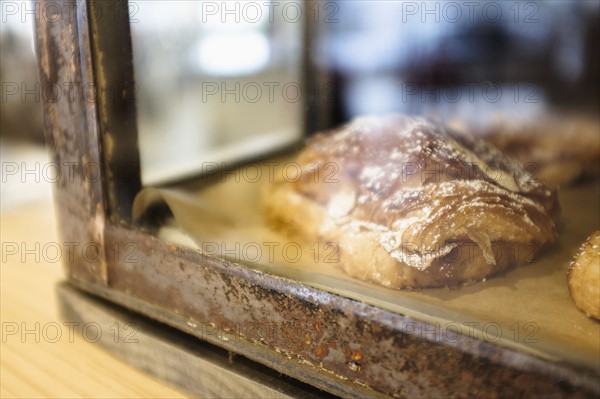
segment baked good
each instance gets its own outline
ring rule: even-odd
[[[600,176],[600,122],[597,117],[593,118],[572,115],[544,112],[525,118],[521,117],[513,118],[509,115],[497,114],[489,118],[485,124],[454,121],[449,122],[453,128],[468,130],[484,138],[510,158],[518,162],[520,166],[533,176],[551,186],[567,186],[581,179]]]
[[[296,160],[302,171],[301,176],[286,178],[284,174],[276,174],[275,181],[266,188],[263,203],[268,220],[275,228],[309,243],[333,243],[339,250],[339,265],[351,276],[393,288],[410,288],[452,286],[481,280],[516,263],[530,261],[544,245],[556,241],[556,230],[551,215],[558,210],[556,193],[513,166],[495,149],[481,140],[448,131],[426,119],[399,115],[362,117],[332,132],[319,134],[309,141]]]
[[[588,316],[600,320],[600,231],[596,231],[583,243],[570,265],[567,276],[568,283],[570,294],[576,305],[582,312]]]

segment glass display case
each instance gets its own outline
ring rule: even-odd
[[[46,140],[56,162],[76,172],[55,186],[55,200],[63,242],[89,244],[90,251],[74,253],[66,266],[70,284],[320,389],[341,397],[526,396],[556,397],[600,394],[598,356],[600,331],[598,323],[580,314],[569,298],[565,272],[580,243],[598,226],[598,170],[572,175],[558,190],[562,207],[558,243],[528,264],[484,281],[460,288],[392,289],[351,277],[341,270],[338,242],[300,242],[273,228],[265,216],[265,192],[275,180],[298,181],[302,172],[295,157],[315,133],[329,130],[363,115],[396,113],[420,115],[485,136],[498,120],[524,126],[547,118],[568,125],[583,119],[587,130],[598,133],[598,56],[594,46],[600,20],[598,2],[550,2],[270,1],[262,2],[164,1],[142,2],[86,0],[71,7],[68,19],[60,8],[36,3],[45,16],[36,23],[36,45],[43,88],[68,82],[85,89],[44,103]],[[338,164],[330,164],[322,171],[335,182]]]

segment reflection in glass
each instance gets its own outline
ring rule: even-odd
[[[131,25],[138,96],[139,131],[143,181],[147,184],[202,172],[203,165],[225,162],[232,163],[295,142],[301,135],[301,97],[295,93],[300,87],[300,43],[302,23],[285,18],[285,14],[275,12],[269,2],[155,1],[137,3],[139,8]]]

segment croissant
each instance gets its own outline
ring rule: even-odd
[[[532,261],[542,247],[556,240],[556,230],[552,215],[558,213],[557,193],[532,178],[489,144],[464,134],[450,131],[424,118],[398,115],[376,117],[361,117],[332,132],[318,134],[309,141],[296,160],[302,173],[295,179],[279,176],[266,189],[263,202],[268,221],[272,226],[306,242],[333,243],[338,249],[339,266],[350,276],[392,288],[416,288],[460,285],[484,279],[517,263]]]

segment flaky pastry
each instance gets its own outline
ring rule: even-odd
[[[494,115],[487,124],[480,126],[469,126],[468,122],[462,122],[456,119],[450,122],[451,126],[470,131],[488,141],[506,155],[516,161],[533,176],[551,186],[566,186],[576,182],[581,179],[596,177],[600,175],[600,125],[597,116],[593,118],[559,113],[553,114],[547,113],[537,114],[529,118],[513,118],[509,115]]]
[[[447,131],[424,118],[391,115],[380,117],[364,117],[329,133],[317,134],[296,159],[303,172],[298,179],[279,178],[265,191],[264,202],[266,214],[272,225],[307,242],[333,242],[339,249],[339,264],[347,274],[388,287],[397,288],[413,288],[457,285],[481,280],[514,264],[531,260],[543,245],[555,241],[556,233],[551,214],[558,209],[556,194],[509,162],[495,149],[484,142],[465,135]]]
[[[600,320],[600,231],[596,231],[583,243],[570,265],[568,273],[568,283],[570,294],[578,308],[587,316]]]

